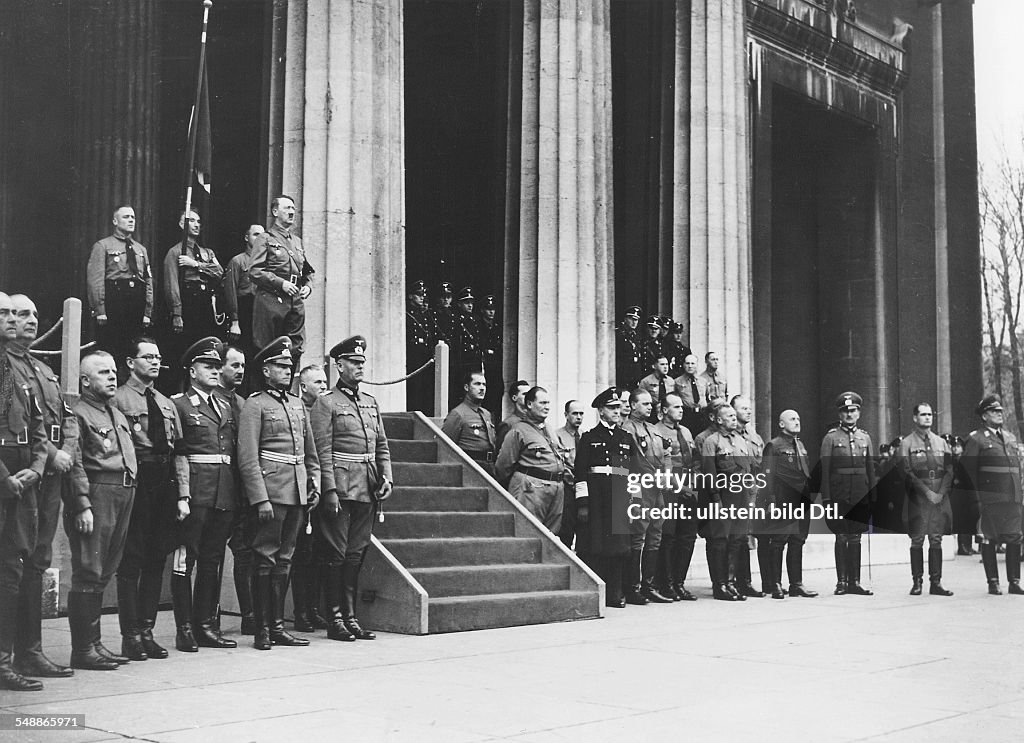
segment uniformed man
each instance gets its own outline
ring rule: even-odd
[[[657,359],[664,354],[662,346],[662,324],[660,316],[656,315],[649,315],[646,325],[646,336],[642,344],[642,358],[641,369],[650,369]]]
[[[641,316],[641,308],[634,305],[628,308],[616,333],[616,380],[620,388],[633,389],[643,375],[642,343],[637,331],[637,326]]]
[[[42,689],[42,683],[25,677],[13,667],[19,596],[24,566],[29,561],[35,547],[37,530],[36,503],[37,488],[42,479],[48,457],[42,412],[22,364],[12,363],[7,346],[17,338],[16,319],[11,298],[0,292],[0,689],[16,691],[37,691]],[[34,599],[42,601],[38,592]]]
[[[496,317],[497,301],[493,295],[483,296],[478,322],[480,345],[485,376],[488,381],[488,388],[483,407],[488,409],[495,420],[501,417],[502,394],[504,389],[502,360],[503,352],[502,329]]]
[[[169,249],[164,260],[164,286],[165,298],[171,317],[173,333],[186,333],[187,339],[214,335],[218,329],[214,297],[224,277],[224,271],[214,251],[199,245],[198,238],[201,228],[201,219],[197,212],[189,211],[187,217],[188,224],[186,246],[179,242]],[[179,228],[185,230],[186,215],[183,211],[179,221]]]
[[[560,530],[564,499],[565,466],[559,454],[559,448],[548,431],[546,421],[550,411],[550,397],[544,388],[535,385],[524,394],[525,409],[524,419],[512,426],[501,444],[495,465],[495,473],[498,481],[507,486],[510,494],[555,535]]]
[[[631,413],[631,391],[626,389],[619,389],[620,413],[620,420],[619,425],[625,422],[629,417]]]
[[[952,510],[949,497],[953,478],[952,453],[946,442],[932,431],[933,411],[930,403],[920,402],[913,407],[915,430],[902,439],[897,455],[898,464],[904,475],[907,491],[908,531],[911,541],[910,553],[913,584],[910,595],[922,594],[924,562],[923,544],[926,536],[929,542],[928,569],[931,595],[949,596],[953,594],[941,585],[942,569],[942,534],[950,533],[952,525]]]
[[[669,336],[663,343],[663,350],[669,361],[669,375],[674,378],[684,373],[684,359],[693,353],[684,340],[685,327],[681,322],[671,321],[668,330]]]
[[[661,413],[661,409],[667,395],[675,393],[675,380],[668,374],[669,368],[669,358],[664,354],[660,354],[651,365],[652,372],[643,378],[639,384],[639,388],[649,392],[652,402],[649,422],[653,424],[658,422]]]
[[[495,431],[490,412],[483,405],[488,384],[482,371],[469,371],[464,375],[462,387],[464,394],[464,400],[449,412],[442,425],[442,431],[468,455],[475,460],[490,474],[494,475],[495,447]]]
[[[295,363],[301,356],[305,335],[305,301],[313,290],[309,282],[314,271],[307,260],[300,238],[292,233],[296,215],[296,203],[290,196],[278,195],[271,203],[272,224],[268,231],[255,237],[249,272],[250,278],[255,287],[253,310],[253,342],[257,348],[265,348],[277,337],[284,335],[289,336]]]
[[[172,396],[173,403],[185,430],[174,446],[174,462],[178,486],[179,545],[174,555],[171,588],[177,631],[176,644],[178,651],[195,652],[197,647],[234,648],[238,643],[223,636],[219,627],[218,612],[224,551],[234,523],[234,512],[238,504],[237,452],[238,420],[237,410],[217,393],[224,360],[219,339],[213,335],[197,340],[182,356],[179,364],[187,370],[190,385],[188,391]],[[192,584],[193,568],[196,573],[194,590]]]
[[[979,531],[983,538],[981,545],[982,560],[990,594],[1001,595],[995,546],[1001,542],[1006,544],[1006,569],[1009,594],[1024,594],[1020,584],[1022,494],[1020,468],[1016,437],[1003,428],[1004,420],[1002,403],[997,395],[988,395],[977,405],[976,410],[984,425],[968,435],[961,460],[967,487],[974,491],[980,513]]]
[[[576,523],[576,510],[574,484],[570,475],[575,469],[575,456],[580,437],[580,430],[585,412],[584,404],[576,400],[570,400],[564,405],[565,425],[555,431],[555,440],[558,447],[560,456],[565,466],[567,474],[564,491],[562,522],[558,535],[565,546],[571,549],[575,535]]]
[[[433,314],[426,305],[427,291],[424,280],[416,280],[410,282],[407,292],[406,315],[406,325],[407,373],[411,373],[419,368],[433,357],[436,337]],[[434,415],[433,400],[434,375],[432,369],[428,369],[407,380],[407,401],[410,410],[419,410],[428,415]]]
[[[696,511],[699,505],[697,491],[692,482],[697,457],[691,432],[682,424],[683,412],[682,399],[674,393],[667,395],[662,405],[661,421],[653,427],[654,434],[666,442],[665,469],[684,484],[677,492],[675,488],[664,491],[665,505],[675,504],[681,507],[677,518],[665,520],[662,527],[662,540],[658,555],[655,584],[659,593],[676,601],[697,601],[696,597],[684,586],[694,550],[699,523]]]
[[[391,495],[394,481],[388,444],[378,404],[372,396],[358,389],[364,375],[366,339],[359,335],[344,339],[329,351],[338,368],[339,377],[336,387],[315,402],[312,413],[317,447],[322,463],[321,476],[325,512],[320,520],[325,552],[327,601],[331,617],[328,632],[329,639],[343,641],[375,639],[375,634],[362,628],[356,616],[359,573],[369,544],[375,516],[384,519],[380,504]]]
[[[154,658],[167,658],[167,651],[155,642],[152,632],[158,610],[166,558],[175,546],[176,490],[171,452],[181,435],[181,422],[172,402],[154,387],[160,374],[162,355],[153,338],[141,337],[131,343],[126,361],[130,377],[116,392],[113,403],[129,423],[137,464],[136,488],[122,558],[117,570],[118,610],[122,641],[122,654],[132,660],[147,660],[151,650]],[[179,646],[182,628],[179,624]]]
[[[293,368],[294,348],[288,335],[271,342],[256,355],[255,365],[263,376],[265,389],[250,396],[242,407],[238,443],[239,470],[246,498],[249,504],[250,544],[253,551],[253,595],[256,625],[254,648],[269,651],[273,645],[306,646],[310,641],[288,633],[283,627],[284,605],[290,568],[298,533],[304,524],[306,510],[315,506],[318,501],[320,469],[308,413],[300,400],[288,391]]]
[[[685,356],[682,362],[682,372],[675,379],[675,390],[683,403],[683,414],[682,423],[694,437],[706,428],[706,419],[701,413],[701,409],[705,400],[701,396],[696,374],[698,363],[697,357],[691,353]]]
[[[964,438],[951,433],[945,433],[941,437],[950,448],[953,460],[953,480],[950,493],[950,497],[953,516],[953,528],[957,536],[957,556],[972,556],[978,554],[974,547],[975,534],[979,516],[977,503],[973,493],[966,488],[966,480],[961,462],[965,443]]]
[[[135,210],[130,205],[122,205],[114,210],[112,220],[114,231],[112,235],[97,242],[92,246],[87,267],[88,302],[97,326],[96,337],[99,348],[114,354],[115,360],[124,358],[128,342],[150,326],[153,313],[154,287],[148,249],[133,240],[136,224]]]
[[[266,231],[260,224],[252,224],[244,235],[245,249],[230,260],[226,269],[224,286],[226,305],[229,322],[228,339],[241,344],[246,353],[252,353],[252,325],[254,289],[249,273],[254,245],[258,237]]]
[[[74,461],[78,456],[78,422],[63,397],[58,378],[49,366],[30,355],[28,349],[38,334],[38,314],[35,304],[25,295],[17,294],[10,297],[15,323],[15,339],[6,345],[7,355],[29,380],[32,393],[42,408],[47,454],[46,466],[41,483],[34,490],[37,517],[35,542],[24,565],[18,600],[17,629],[14,646],[14,669],[22,675],[32,677],[65,677],[73,675],[73,669],[53,663],[43,652],[41,641],[41,609],[42,579],[52,560],[52,545],[59,519],[61,492]]]
[[[466,286],[460,290],[457,300],[457,309],[455,315],[455,334],[451,341],[452,351],[452,362],[450,368],[450,384],[449,407],[457,405],[463,396],[461,382],[466,373],[483,369],[482,351],[478,323],[474,310],[475,298],[472,287]]]
[[[532,387],[528,381],[520,379],[510,385],[507,394],[513,405],[513,410],[496,428],[495,451],[499,451],[504,438],[513,425],[526,419],[525,406],[525,394]]]
[[[323,549],[320,543],[319,530],[315,525],[320,513],[318,509],[308,513],[306,522],[299,531],[292,563],[291,584],[293,603],[294,629],[299,632],[312,632],[327,628],[328,624],[320,610],[323,587]],[[316,363],[305,367],[299,373],[299,387],[300,397],[307,410],[311,412],[315,401],[328,392],[328,381],[324,368]]]
[[[698,391],[700,399],[707,401],[714,397],[720,397],[728,399],[728,384],[719,371],[719,358],[715,352],[709,351],[705,356],[706,369],[697,378]]]
[[[861,560],[861,536],[868,528],[870,513],[869,493],[875,485],[876,479],[872,455],[872,444],[870,436],[857,426],[863,398],[855,392],[844,392],[836,400],[836,406],[839,411],[840,425],[829,430],[821,444],[821,496],[824,505],[837,504],[840,517],[826,522],[836,536],[835,553],[837,580],[835,594],[873,595],[871,591],[860,586]]]
[[[810,480],[811,472],[807,451],[799,436],[801,429],[800,415],[794,410],[785,410],[780,415],[778,425],[781,432],[766,445],[763,454],[763,470],[765,475],[767,500],[764,507],[769,508],[773,505],[786,515],[781,518],[765,520],[758,536],[758,544],[768,540],[771,556],[769,577],[762,576],[762,581],[770,585],[772,599],[785,599],[785,593],[782,588],[782,568],[784,550],[789,581],[789,596],[815,598],[818,592],[805,588],[802,581],[802,554],[809,530],[809,515],[806,510],[810,503]],[[804,509],[804,517],[796,518],[799,507]]]
[[[455,343],[456,332],[456,319],[452,306],[453,294],[450,282],[441,282],[438,288],[435,308],[433,309],[434,325],[437,340],[442,340],[451,346]]]
[[[68,597],[68,614],[72,643],[71,666],[76,669],[95,670],[112,670],[129,661],[129,657],[112,654],[101,642],[101,617],[103,592],[121,562],[132,512],[138,468],[130,425],[124,414],[113,405],[117,389],[117,373],[114,358],[105,352],[93,352],[83,357],[80,367],[81,398],[72,406],[79,423],[81,462],[75,466],[72,487],[64,494],[64,528],[70,543],[72,566],[71,588]]]
[[[730,400],[730,404],[736,412],[738,426],[737,430],[746,442],[749,454],[752,458],[752,472],[756,474],[761,470],[763,452],[765,445],[763,439],[754,429],[752,421],[753,410],[750,399],[741,395],[736,395]],[[761,598],[772,591],[758,590],[754,588],[752,581],[750,553],[752,549],[751,543],[753,540],[750,519],[742,523],[736,522],[737,527],[746,531],[747,538],[739,553],[737,567],[737,588],[744,596]],[[770,584],[765,584],[764,578],[772,573],[770,565],[771,554],[769,540],[757,540],[756,546],[759,571],[766,588],[770,588]],[[750,508],[763,504],[757,501],[758,491],[753,488],[746,492],[749,499],[744,505]]]
[[[628,488],[628,479],[636,464],[637,450],[635,440],[619,426],[621,403],[618,390],[612,386],[596,396],[590,405],[598,411],[599,421],[595,427],[582,434],[576,453],[574,477],[577,513],[577,529],[576,536],[577,554],[606,582],[605,604],[610,607],[624,608],[626,604],[622,591],[623,577],[629,559],[631,540],[628,514],[631,498]]]

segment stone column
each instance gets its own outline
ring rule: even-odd
[[[285,70],[284,154],[283,173],[284,188],[298,199],[302,215],[301,232],[309,260],[316,270],[313,295],[307,302],[307,361],[319,361],[335,342],[358,332],[368,339],[367,379],[384,380],[401,376],[405,371],[404,256],[404,145],[402,3],[395,0],[293,0],[289,5],[288,49]],[[385,410],[405,410],[405,385],[367,387]],[[304,30],[304,48],[298,44]]]
[[[506,379],[524,378],[549,389],[556,411],[570,397],[589,402],[614,376],[614,278],[609,0],[525,0],[524,12],[519,224],[519,245],[508,247],[506,279]]]
[[[754,395],[750,239],[749,132],[744,16],[744,0],[692,0],[689,21],[690,31],[689,50],[681,40],[677,42],[677,69],[689,65],[690,86],[677,86],[677,96],[689,96],[689,101],[677,101],[677,112],[688,111],[688,140],[676,149],[676,244],[679,249],[677,286],[690,288],[688,306],[681,306],[678,294],[674,311],[689,315],[690,345],[700,355],[712,349],[720,355],[731,392]],[[687,134],[678,115],[677,143]],[[677,30],[685,27],[685,21],[677,21]]]
[[[76,290],[84,290],[85,267],[92,242],[112,233],[111,216],[114,207],[124,202],[134,206],[137,217],[137,239],[154,252],[158,210],[156,185],[159,165],[159,0],[84,0],[70,4],[72,95],[75,102],[74,118],[72,208],[73,261]],[[197,2],[196,24],[200,22],[202,6]]]

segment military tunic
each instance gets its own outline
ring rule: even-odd
[[[931,431],[923,432],[915,431],[902,439],[898,453],[899,466],[904,475],[907,488],[906,513],[907,533],[912,537],[949,534],[952,524],[952,511],[950,498],[953,476],[952,453],[947,443]],[[929,490],[941,496],[940,503],[934,504],[926,496]]]
[[[301,240],[290,232],[275,225],[257,237],[252,250],[249,272],[250,278],[255,288],[253,311],[253,342],[257,348],[262,348],[279,336],[286,335],[292,340],[294,354],[299,355],[304,344],[305,330],[305,310],[304,301],[300,295],[288,296],[282,288],[285,282],[293,283],[301,288],[306,285],[313,270],[307,262]]]
[[[559,453],[559,449],[543,424],[524,420],[512,426],[502,443],[495,465],[496,478],[502,483],[507,483],[510,494],[553,533],[557,534],[560,529],[564,500],[563,486],[565,466]]]
[[[740,431],[727,432],[719,429],[707,436],[701,446],[702,472],[715,479],[710,489],[711,500],[725,507],[748,507],[752,501],[754,489],[748,486],[744,488],[744,476],[751,476],[756,472],[757,463],[750,444]],[[712,538],[729,538],[732,542],[738,538],[745,541],[749,526],[748,519],[723,515],[711,520],[709,532]],[[747,477],[746,484],[752,479]]]
[[[632,417],[622,423],[622,429],[634,437],[637,445],[637,456],[638,472],[642,475],[646,474],[654,476],[657,472],[665,470],[667,449],[664,439],[655,433],[653,425],[644,420],[638,420]],[[653,519],[648,516],[631,520],[631,550],[638,551],[643,549],[654,550],[659,549],[662,536],[663,519]],[[641,501],[641,508],[663,508],[665,504],[663,491],[656,487],[642,488]]]
[[[587,507],[588,511],[587,522],[577,524],[577,550],[583,557],[618,557],[629,555],[631,536],[628,513],[632,495],[627,491],[627,479],[631,472],[637,470],[637,445],[632,436],[620,428],[600,423],[582,434],[576,453],[574,474],[576,485],[577,508]]]
[[[616,384],[623,389],[633,389],[638,381],[643,375],[642,361],[643,357],[640,341],[636,330],[624,326],[618,329],[616,339]]]
[[[406,310],[406,335],[407,373],[415,371],[433,357],[436,334],[433,324],[433,316],[429,309],[409,304]],[[433,369],[429,368],[410,379],[407,383],[407,393],[409,409],[421,411],[428,415],[434,415],[433,396],[434,375]]]
[[[495,430],[490,413],[486,408],[463,401],[449,412],[442,425],[442,431],[470,456],[478,461],[493,462],[496,454],[494,446],[495,438]]]
[[[986,427],[971,432],[966,440],[961,460],[966,480],[965,486],[973,490],[980,512],[979,530],[988,540],[1010,542],[1021,541],[1021,518],[1022,500],[1021,477],[1016,438],[1003,428],[998,432]]]
[[[143,318],[153,318],[154,288],[152,271],[147,248],[129,238],[122,238],[112,235],[94,243],[87,266],[87,297],[93,316],[106,315],[106,325],[97,327],[97,339],[99,347],[112,353],[120,365],[124,357],[128,342],[143,332]],[[129,261],[128,250],[133,251],[136,267],[133,272]]]
[[[810,501],[810,471],[807,451],[801,439],[782,433],[773,439],[765,446],[762,457],[762,469],[766,481],[764,506],[769,509],[774,505],[787,515],[778,519],[768,518],[756,525],[757,533],[777,535],[807,535],[809,528],[809,517],[798,519],[792,517],[798,507],[804,506],[805,510]]]
[[[823,504],[836,503],[839,507],[840,519],[828,519],[828,527],[837,535],[858,535],[867,531],[870,518],[870,507],[869,494],[876,484],[874,466],[872,458],[872,440],[866,432],[856,427],[850,429],[840,426],[830,430],[823,439],[820,452],[821,464],[821,492]]]
[[[190,244],[185,252],[200,264],[196,267],[179,267],[178,260],[183,253],[180,241],[169,249],[164,260],[164,292],[168,310],[173,317],[181,317],[186,338],[196,339],[216,334],[218,327],[213,299],[224,279],[224,271],[214,251],[194,243]]]

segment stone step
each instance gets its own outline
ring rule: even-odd
[[[498,594],[455,596],[429,599],[428,608],[428,632],[439,633],[595,618],[599,616],[599,591],[570,591],[557,591],[518,592]]]
[[[486,511],[488,507],[488,492],[486,488],[465,487],[457,488],[410,487],[396,486],[385,504],[385,512],[430,511]]]
[[[438,451],[436,441],[397,439],[389,439],[389,447],[393,463],[402,462],[419,462],[432,463],[437,461]]]
[[[407,413],[383,413],[381,417],[384,424],[385,432],[389,440],[393,438],[410,440],[414,440],[414,424],[413,417]]]
[[[381,539],[387,549],[408,569],[433,567],[521,563],[540,563],[542,551],[541,538],[500,537],[496,538],[443,538]]]
[[[515,525],[514,513],[508,512],[434,511],[392,511],[388,510],[384,523],[375,525],[374,531],[379,539],[479,537],[509,537],[514,535]]]
[[[570,575],[568,565],[539,564],[500,564],[496,565],[420,568],[410,571],[433,599],[441,597],[500,593],[568,590]]]
[[[419,463],[394,462],[392,466],[396,486],[430,486],[461,487],[463,483],[462,476],[462,465],[456,464]]]

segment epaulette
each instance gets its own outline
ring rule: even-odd
[[[835,432],[839,430],[839,427],[837,426],[829,429],[828,429],[827,433],[831,433]]]
[[[252,399],[257,397],[266,393],[266,390],[258,390],[251,393],[248,399]]]
[[[967,435],[969,436],[973,436],[977,434],[978,432],[977,430],[973,430]]]
[[[184,397],[184,392],[179,392],[170,396],[170,399],[178,399]]]

